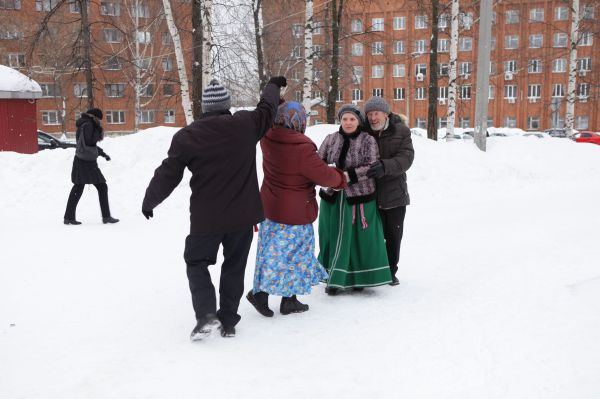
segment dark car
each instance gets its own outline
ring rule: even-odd
[[[544,132],[548,133],[551,137],[555,137],[564,138],[568,137],[567,130],[563,128],[551,128],[553,129],[548,129],[544,131]]]
[[[44,132],[37,130],[38,140],[38,149],[39,151],[47,149],[66,148],[75,148],[77,143],[66,141],[60,140]]]

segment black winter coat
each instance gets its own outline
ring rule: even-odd
[[[74,158],[71,176],[72,184],[99,184],[107,182],[98,166],[97,159],[97,155],[105,156],[104,151],[97,144],[103,137],[103,130],[99,121],[93,116],[84,113],[76,122],[77,131],[76,132],[76,141],[84,140],[85,144],[88,148],[87,154],[89,159],[86,160],[77,155],[81,148],[76,148],[76,154]],[[89,155],[93,153],[95,156],[91,157]]]
[[[192,174],[190,185],[192,192],[190,203],[191,234],[215,234],[233,232],[256,224],[264,220],[256,170],[256,145],[271,126],[276,113],[279,97],[279,88],[273,84],[266,84],[261,99],[254,111],[239,111],[232,115],[227,111],[220,113],[206,113],[203,117],[177,132],[173,137],[167,157],[156,171],[146,191],[142,209],[151,210],[169,196],[182,179],[185,168],[189,169]]]
[[[378,134],[373,132],[367,122],[367,129],[371,135],[375,138],[378,144],[380,158],[384,166],[385,171],[384,176],[377,180],[377,201],[379,209],[390,209],[401,206],[405,206],[410,204],[410,199],[407,186],[407,179],[406,172],[412,165],[414,158],[414,150],[412,142],[410,129],[404,124],[398,115],[390,113],[389,118],[389,124],[388,128]]]

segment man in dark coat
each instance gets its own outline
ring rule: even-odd
[[[235,336],[235,326],[241,318],[237,313],[239,302],[243,293],[245,267],[253,235],[253,226],[264,220],[256,170],[256,145],[271,126],[277,109],[280,88],[286,86],[286,78],[274,76],[264,88],[261,99],[254,111],[239,111],[232,115],[229,111],[230,105],[230,96],[226,89],[215,80],[211,81],[204,91],[202,97],[203,117],[175,133],[167,157],[156,171],[146,191],[141,212],[148,218],[153,217],[153,209],[169,196],[182,179],[185,167],[192,172],[190,207],[191,231],[186,240],[184,256],[197,324],[191,334],[192,341],[204,338],[218,328],[224,337]],[[223,261],[219,288],[220,300],[218,312],[215,291],[208,268],[216,262],[219,245],[223,245]]]
[[[104,177],[98,166],[97,160],[98,156],[102,156],[109,162],[111,158],[96,144],[104,138],[103,131],[100,121],[103,117],[102,111],[97,108],[93,108],[84,113],[76,122],[76,137],[77,145],[72,169],[71,178],[73,186],[68,199],[67,206],[64,217],[64,224],[69,225],[79,225],[82,223],[76,220],[76,207],[81,197],[86,184],[93,184],[98,191],[100,205],[103,223],[116,223],[120,220],[111,217],[108,199],[108,188]]]
[[[398,115],[391,113],[388,103],[381,97],[373,97],[365,103],[364,111],[368,118],[367,131],[377,140],[380,154],[380,160],[371,166],[367,173],[369,177],[376,178],[377,186],[377,202],[383,224],[387,253],[392,275],[392,285],[398,285],[399,281],[396,276],[400,254],[400,247],[403,234],[403,227],[406,210],[406,206],[410,204],[410,199],[407,188],[406,173],[411,166],[414,158],[414,152],[410,130]]]

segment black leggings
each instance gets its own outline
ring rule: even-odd
[[[83,193],[85,185],[83,184],[74,184],[71,191],[68,199],[67,206],[64,217],[65,219],[74,220],[76,219],[76,208],[79,201]],[[99,199],[102,216],[103,218],[110,217],[110,212],[108,198],[108,189],[106,183],[101,183],[99,184],[94,184],[98,192]]]

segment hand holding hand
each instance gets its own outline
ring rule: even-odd
[[[371,165],[371,166],[367,171],[366,173],[367,177],[372,178],[378,179],[384,176],[385,172],[384,164],[379,159],[378,161]]]

